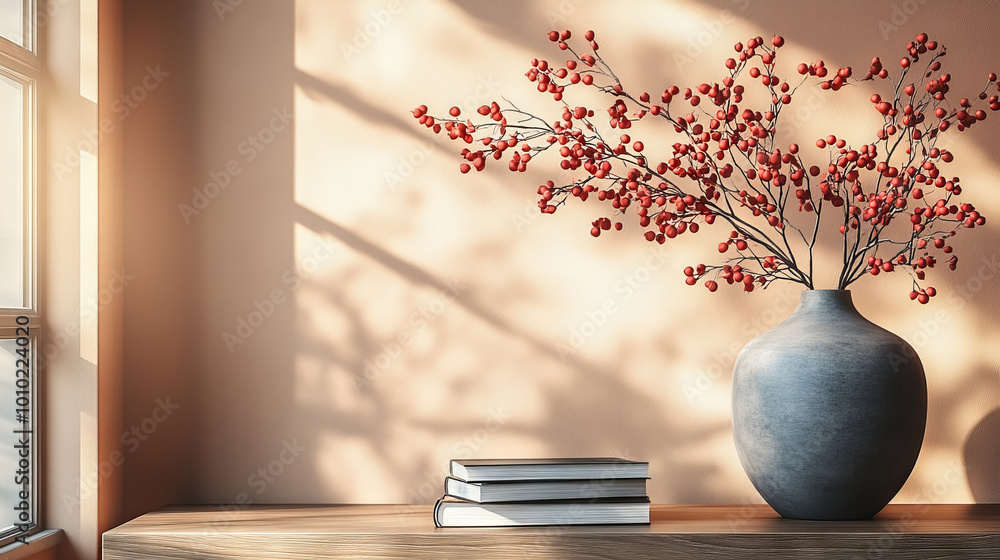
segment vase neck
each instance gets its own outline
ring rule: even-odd
[[[855,307],[849,290],[804,290],[801,295],[799,304],[795,312],[818,313],[849,313],[854,314],[858,313]]]

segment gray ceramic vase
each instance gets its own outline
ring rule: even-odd
[[[928,404],[923,366],[912,347],[899,337],[866,320],[855,308],[848,290],[807,290],[802,293],[799,305],[790,318],[748,343],[735,361],[732,402],[733,430],[739,457],[748,476],[765,501],[784,518],[819,520],[855,520],[872,518],[895,496],[910,474],[921,448]]]

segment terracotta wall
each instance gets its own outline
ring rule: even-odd
[[[52,548],[39,553],[26,558],[25,560],[57,560],[57,552],[55,548]]]
[[[125,206],[124,211],[126,270],[130,278],[126,299],[124,432],[119,439],[123,446],[125,482],[124,511],[126,518],[163,504],[197,500],[194,473],[199,458],[195,379],[202,371],[196,360],[198,292],[196,231],[177,220],[176,205],[196,181],[198,125],[195,55],[199,40],[191,14],[193,3],[143,1],[124,4],[124,90],[129,97],[118,105],[125,132],[124,159]]]
[[[500,169],[465,177],[457,172],[456,146],[429,137],[408,113],[422,102],[443,111],[454,104],[473,106],[504,96],[524,106],[553,111],[523,77],[532,56],[559,56],[544,34],[551,28],[596,29],[604,55],[629,85],[652,91],[719,78],[734,42],[758,35],[784,34],[783,74],[803,59],[862,70],[876,53],[889,62],[921,30],[948,46],[954,91],[977,91],[989,70],[1000,68],[996,11],[992,2],[839,2],[835,4],[731,1],[614,3],[582,0],[492,2],[488,1],[126,2],[126,89],[158,66],[170,74],[133,109],[126,125],[126,266],[135,279],[126,296],[126,426],[138,427],[133,449],[126,443],[126,514],[135,515],[169,502],[429,502],[436,499],[449,457],[619,455],[651,461],[650,495],[656,502],[739,503],[760,501],[735,456],[729,421],[730,370],[737,349],[792,311],[799,291],[791,286],[748,295],[730,289],[713,294],[683,285],[682,267],[711,258],[723,233],[711,229],[653,250],[632,230],[594,240],[587,232],[604,209],[576,203],[549,217],[536,214],[534,189],[555,169],[551,159],[516,177]],[[854,288],[859,307],[871,319],[906,338],[919,350],[928,372],[930,408],[924,452],[897,501],[966,502],[999,499],[1000,378],[992,343],[998,335],[997,232],[991,226],[956,239],[963,262],[957,273],[932,272],[941,296],[925,307],[909,302],[905,276],[861,280]],[[830,133],[865,142],[875,127],[866,87],[838,92],[802,91],[790,107],[786,127],[804,147]],[[992,196],[999,153],[994,116],[951,145],[968,196],[990,217],[1000,208]],[[840,247],[828,239],[819,249],[823,262],[837,262]]]

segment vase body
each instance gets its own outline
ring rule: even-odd
[[[765,501],[785,518],[824,520],[871,519],[895,496],[910,474],[922,445],[927,409],[926,382],[922,365],[913,348],[899,337],[866,320],[854,307],[849,290],[808,290],[802,293],[799,306],[787,320],[748,343],[738,356],[734,368],[732,407],[734,439],[743,468]]]

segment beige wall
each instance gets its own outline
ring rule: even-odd
[[[255,502],[430,502],[437,496],[449,457],[619,455],[651,461],[650,496],[657,502],[736,503],[760,501],[739,465],[729,430],[730,372],[736,349],[786,316],[798,299],[790,286],[763,293],[708,292],[683,285],[682,267],[711,258],[720,234],[714,231],[670,244],[654,256],[635,231],[593,240],[587,233],[602,209],[576,203],[549,217],[534,213],[535,189],[555,167],[551,160],[518,177],[499,170],[468,177],[458,174],[457,146],[430,139],[408,114],[422,102],[443,111],[469,97],[473,105],[503,96],[529,107],[548,107],[522,76],[532,56],[557,56],[544,34],[549,28],[597,29],[603,53],[627,83],[651,90],[717,78],[734,41],[781,32],[785,75],[802,59],[863,68],[874,54],[893,61],[910,37],[923,30],[948,46],[954,91],[973,91],[999,58],[995,4],[982,2],[810,3],[808,9],[778,2],[400,2],[299,1],[129,2],[126,6],[126,90],[157,63],[171,74],[126,120],[126,265],[136,278],[126,295],[125,425],[141,426],[162,398],[180,407],[127,457],[124,513],[132,516],[170,502],[237,502],[244,493]],[[1000,499],[996,439],[1000,432],[1000,381],[992,343],[1000,330],[992,264],[999,236],[990,227],[957,238],[963,265],[957,273],[932,272],[941,296],[928,306],[911,304],[904,276],[863,280],[854,287],[859,307],[871,319],[911,341],[926,363],[931,397],[925,449],[898,501],[967,502]],[[859,89],[832,95],[804,91],[787,113],[803,146],[830,133],[866,141],[875,124],[857,116],[870,92]],[[968,196],[990,216],[1000,207],[990,196],[1000,154],[992,119],[952,144]],[[572,353],[559,351],[608,299],[616,311]],[[202,207],[187,224],[178,204]],[[833,242],[820,248],[823,260],[839,258]]]

